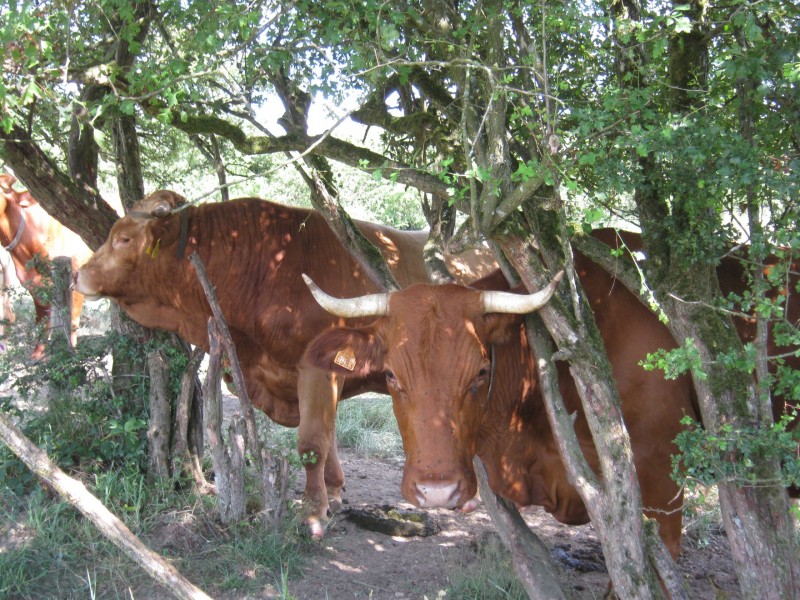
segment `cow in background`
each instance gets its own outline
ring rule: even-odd
[[[75,270],[91,256],[91,252],[81,238],[49,215],[28,191],[18,191],[13,188],[17,178],[7,173],[0,173],[0,242],[11,255],[17,277],[33,298],[37,325],[42,325],[49,336],[51,313],[51,306],[41,292],[46,283],[47,273],[46,263],[58,257],[69,257]],[[70,321],[70,340],[74,346],[76,342],[78,324],[84,298],[81,294],[73,291]],[[45,352],[45,341],[39,340],[35,346],[30,357],[36,360],[41,359]]]

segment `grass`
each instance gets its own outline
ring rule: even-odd
[[[446,598],[457,598],[461,600],[526,600],[528,596],[514,573],[510,556],[497,536],[493,535],[478,542],[475,555],[472,561],[455,569],[450,575],[451,584],[447,590]]]
[[[367,394],[340,403],[337,416],[337,439],[340,447],[352,448],[362,455],[383,458],[395,458],[403,455],[402,442],[392,407],[391,397],[375,394]]]
[[[143,570],[108,541],[74,509],[38,490],[22,498],[5,491],[0,501],[4,508],[0,514],[0,597],[26,599],[53,598],[146,598],[169,597],[169,593],[154,582]],[[193,582],[212,595],[233,591],[251,594],[267,588],[275,590],[285,586],[286,578],[298,575],[309,543],[296,522],[287,522],[285,529],[276,532],[263,530],[261,524],[244,522],[235,527],[224,529],[216,525],[212,508],[176,494],[143,503],[145,517],[115,511],[146,544],[159,546],[163,543],[167,528],[191,532],[191,537],[160,550],[182,573],[192,573]],[[187,505],[195,507],[187,519]]]

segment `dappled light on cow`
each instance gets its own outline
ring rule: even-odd
[[[414,505],[425,508],[473,508],[469,501],[476,495],[477,483],[471,460],[478,450],[478,434],[490,401],[492,381],[492,346],[495,336],[507,338],[506,325],[519,319],[501,313],[530,312],[542,307],[552,295],[559,280],[560,275],[543,291],[528,295],[478,291],[454,285],[433,286],[419,285],[398,292],[344,300],[327,296],[305,276],[306,282],[322,306],[335,315],[350,317],[378,316],[377,320],[368,327],[343,329],[318,336],[307,349],[306,358],[318,367],[338,372],[342,369],[336,357],[351,355],[354,368],[372,368],[384,371],[402,438],[406,459],[401,489],[404,497]]]
[[[330,374],[302,362],[305,346],[320,332],[342,325],[344,318],[332,316],[317,304],[299,274],[307,272],[328,290],[343,296],[361,296],[378,290],[318,212],[250,197],[179,207],[180,194],[162,189],[141,200],[113,226],[110,237],[76,277],[76,287],[92,296],[112,298],[132,319],[145,326],[176,332],[187,342],[208,350],[207,323],[210,309],[187,257],[196,252],[206,269],[237,349],[247,391],[253,404],[281,425],[297,427],[306,461],[306,496],[319,525],[311,534],[320,538],[330,502],[338,498],[345,481],[337,455],[334,430],[337,401],[369,391],[386,392],[386,380],[376,371],[355,369],[339,379],[344,384],[332,386]],[[400,286],[429,281],[422,255],[427,233],[403,231],[357,220],[356,225],[388,260]],[[487,255],[483,263],[494,266],[494,261]],[[340,361],[349,365],[349,356],[343,355]]]

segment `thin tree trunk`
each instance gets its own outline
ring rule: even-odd
[[[133,533],[78,481],[68,476],[50,461],[46,454],[30,442],[9,419],[7,415],[0,413],[0,438],[33,472],[54,489],[66,500],[94,523],[101,533],[148,573],[163,585],[178,598],[189,600],[210,600],[210,597],[183,577],[177,570],[160,556],[144,545]]]
[[[206,434],[212,459],[217,497],[217,511],[223,524],[235,523],[244,518],[246,511],[244,488],[244,477],[241,458],[243,452],[238,445],[241,441],[241,437],[234,434],[230,444],[230,452],[226,446],[222,433],[221,374],[222,348],[221,336],[215,320],[211,317],[208,324],[209,350],[209,364],[203,394],[205,404],[204,411],[206,422]]]
[[[783,600],[787,598],[800,598],[800,556],[787,492],[781,481],[781,468],[777,461],[762,459],[757,467],[760,481],[773,483],[748,484],[742,481],[721,481],[717,483],[721,510],[743,596],[763,600]],[[761,420],[757,417],[760,404],[754,380],[748,373],[733,373],[719,364],[716,355],[741,346],[733,325],[713,310],[697,303],[673,301],[663,303],[676,339],[694,339],[708,378],[693,378],[704,427],[710,432],[718,432],[723,424],[733,425],[735,429],[760,427]],[[707,342],[713,330],[713,353]]]
[[[169,450],[172,425],[170,400],[168,391],[169,383],[169,369],[161,350],[152,350],[147,357],[147,366],[150,380],[149,393],[149,423],[147,432],[148,444],[148,476],[152,479],[158,481],[165,481],[170,478],[169,467]]]
[[[574,329],[571,321],[555,297],[538,313],[562,351],[562,359],[569,360],[571,373],[579,393],[600,461],[601,480],[595,477],[582,455],[569,418],[565,416],[550,358],[543,336],[533,336],[541,383],[550,422],[571,483],[579,493],[598,532],[609,573],[617,594],[624,598],[646,599],[663,597],[663,592],[652,564],[648,559],[643,523],[641,496],[637,481],[630,442],[622,417],[620,402],[605,353],[587,304],[573,282],[575,313],[585,315],[578,320],[580,332]],[[546,285],[543,266],[532,267],[528,241],[513,236],[496,240],[517,271],[533,290]],[[540,246],[547,243],[541,238],[537,238]]]
[[[263,504],[265,522],[274,525],[283,513],[283,506],[286,500],[286,483],[277,477],[288,477],[288,468],[284,457],[274,457],[260,440],[258,435],[253,407],[248,395],[235,347],[224,317],[216,297],[216,293],[199,256],[195,251],[189,258],[196,272],[209,304],[220,335],[222,345],[230,363],[247,433],[247,442],[250,448],[254,468],[260,479],[259,483]],[[275,483],[279,483],[276,490]]]
[[[196,461],[192,457],[189,449],[190,425],[193,405],[199,398],[197,382],[197,371],[205,352],[198,346],[191,354],[181,379],[180,390],[175,413],[172,446],[170,453],[171,469],[173,478],[177,477],[184,469],[191,473],[195,484],[203,490],[206,484],[202,471],[197,469]]]

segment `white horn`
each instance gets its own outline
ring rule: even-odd
[[[564,273],[564,270],[558,272],[548,285],[543,289],[529,295],[495,291],[482,291],[482,296],[485,313],[525,314],[536,311],[545,305],[551,298]]]
[[[320,306],[333,315],[347,318],[376,316],[384,316],[388,314],[388,305],[389,293],[367,295],[348,299],[334,298],[321,290],[306,274],[302,274],[303,279]]]

